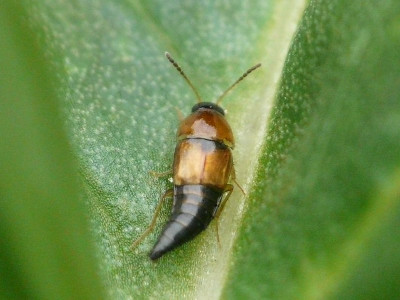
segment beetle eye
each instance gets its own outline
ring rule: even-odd
[[[220,114],[225,115],[225,113],[223,109],[221,107],[214,103],[210,102],[202,102],[195,104],[192,108],[192,112],[194,112],[202,108],[205,108],[214,110],[220,113]]]

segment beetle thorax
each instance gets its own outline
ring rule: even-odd
[[[183,120],[180,125],[178,129],[177,135],[179,140],[187,138],[201,138],[218,141],[223,143],[230,148],[234,148],[234,140],[232,131],[228,123],[223,115],[216,111],[212,109],[205,108],[201,108],[196,111]]]

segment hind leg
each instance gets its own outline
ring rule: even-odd
[[[153,230],[156,223],[157,218],[161,209],[161,208],[163,201],[165,198],[173,196],[173,189],[168,189],[161,198],[155,210],[155,212],[152,220],[150,224],[147,228],[142,234],[139,238],[134,241],[131,247],[131,250],[134,250],[143,240],[149,233]]]
[[[218,228],[218,219],[222,212],[227,201],[230,197],[233,191],[233,185],[229,184],[228,184],[223,192],[228,194],[222,199],[220,204],[218,206],[217,210],[216,210],[214,215],[215,221],[216,230],[217,240],[220,247],[219,231]]]
[[[237,181],[236,178],[236,174],[235,169],[233,164],[232,168],[231,177],[232,181],[236,184],[243,194],[245,197],[246,195],[246,194],[242,187],[241,186]]]

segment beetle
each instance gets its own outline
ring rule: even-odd
[[[236,183],[244,194],[243,190],[236,181],[233,163],[232,151],[235,145],[233,133],[230,126],[225,118],[225,112],[219,104],[227,93],[250,73],[262,65],[257,64],[249,69],[220,96],[215,103],[203,101],[198,92],[181,68],[168,52],[165,52],[166,57],[182,76],[191,88],[196,96],[197,102],[192,108],[192,113],[186,118],[182,120],[177,132],[177,140],[172,171],[174,187],[166,191],[158,203],[151,223],[143,233],[132,245],[132,249],[136,247],[151,231],[154,227],[164,199],[168,197],[173,197],[172,213],[159,238],[149,255],[151,259],[155,260],[182,244],[189,241],[206,229],[212,220],[220,215],[233,190],[233,185],[228,182],[232,181]],[[158,175],[165,175],[171,172],[165,172]],[[218,224],[216,224],[218,240]]]

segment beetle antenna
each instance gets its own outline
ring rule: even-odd
[[[230,91],[241,81],[252,72],[261,66],[261,63],[259,63],[254,66],[250,68],[236,81],[226,90],[219,97],[216,102],[217,106],[218,105],[222,102],[223,99],[229,91]]]
[[[165,55],[167,58],[171,63],[177,70],[182,76],[186,81],[188,84],[192,89],[196,96],[197,100],[198,103],[203,102],[198,92],[194,86],[183,71],[182,69],[177,63],[171,56],[168,52],[165,52]]]

